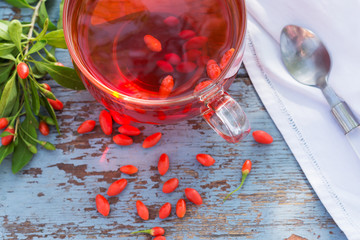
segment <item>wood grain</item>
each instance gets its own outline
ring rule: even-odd
[[[64,102],[64,110],[58,114],[62,131],[59,136],[54,128],[46,139],[56,144],[57,149],[54,153],[42,149],[27,167],[17,175],[12,175],[10,159],[6,159],[0,167],[0,239],[152,239],[144,235],[130,236],[129,233],[135,230],[161,226],[165,228],[167,239],[346,239],[327,212],[312,189],[276,127],[270,118],[252,86],[244,68],[242,68],[237,79],[230,89],[230,94],[241,103],[247,113],[253,128],[268,131],[274,138],[274,144],[267,146],[257,144],[250,136],[238,144],[227,144],[199,117],[174,125],[161,126],[139,125],[143,132],[140,136],[135,137],[135,144],[128,147],[117,146],[96,127],[94,132],[83,135],[76,134],[77,127],[86,119],[97,120],[98,114],[103,108],[85,91],[79,92],[63,89],[51,80],[50,83],[56,96]],[[178,219],[174,213],[167,219],[161,220],[157,217],[158,209],[166,202],[170,202],[174,207],[178,199],[184,197],[183,189],[187,187],[193,187],[199,191],[205,202],[201,207],[189,203],[185,219]],[[128,186],[120,196],[109,198],[111,209],[110,217],[105,218],[96,213],[94,199],[97,193],[105,193],[109,184],[120,178],[127,178],[129,182]],[[241,166],[245,159],[252,159],[253,169],[241,191],[222,205],[222,199],[240,183]],[[31,13],[25,10],[21,12],[0,1],[0,15],[2,19],[17,18],[29,19]],[[141,142],[147,136],[160,130],[164,135],[159,145],[147,150],[141,148]],[[170,170],[165,176],[159,176],[156,167],[158,158],[165,151],[170,157]],[[150,221],[144,222],[136,215],[135,200],[141,200],[150,208]],[[179,188],[173,193],[165,195],[161,190],[162,184],[167,180],[177,176],[180,181]],[[209,168],[201,166],[195,159],[196,153],[210,153],[216,160],[216,164]],[[128,163],[139,167],[139,173],[133,176],[127,176],[120,173],[117,168]],[[72,66],[66,51],[58,51],[57,56],[65,65]],[[56,9],[50,12],[55,22]]]

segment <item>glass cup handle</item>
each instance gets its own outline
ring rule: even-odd
[[[240,141],[248,135],[250,131],[250,125],[246,115],[239,104],[230,96],[226,93],[222,93],[221,95],[213,98],[209,101],[205,102],[205,104],[201,110],[203,117],[214,130],[229,143],[236,143]]]

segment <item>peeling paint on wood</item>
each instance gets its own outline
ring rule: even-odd
[[[130,237],[129,233],[137,229],[147,229],[156,226],[165,227],[167,239],[325,239],[346,239],[324,208],[312,189],[276,127],[265,110],[249,80],[246,71],[243,67],[237,79],[230,89],[230,93],[235,99],[240,100],[252,124],[253,129],[261,129],[271,133],[275,140],[273,144],[268,146],[259,145],[250,136],[238,145],[227,144],[214,133],[200,117],[177,124],[164,126],[135,125],[141,127],[143,134],[135,138],[135,144],[128,147],[121,147],[112,143],[111,138],[103,135],[98,125],[92,133],[81,135],[77,134],[76,129],[86,119],[97,120],[98,114],[102,108],[86,91],[78,92],[62,89],[51,80],[50,84],[56,96],[66,104],[64,110],[58,114],[62,132],[59,136],[53,127],[47,139],[56,144],[58,150],[51,152],[42,149],[25,169],[16,175],[11,174],[11,162],[7,158],[0,167],[0,239],[147,239],[152,239],[142,235]],[[168,219],[162,220],[158,219],[158,210],[165,202],[169,202],[174,206],[179,198],[184,198],[183,190],[187,187],[193,187],[199,191],[205,202],[201,207],[189,204],[185,219],[178,219],[173,211]],[[109,185],[114,181],[125,177],[129,182],[127,187],[119,196],[109,198],[111,209],[110,217],[104,218],[96,212],[94,200],[97,193],[105,194]],[[228,192],[236,188],[240,184],[241,165],[245,159],[253,159],[253,169],[242,189],[222,205],[222,200]],[[0,17],[8,19],[21,16],[25,19],[29,19],[31,13],[27,10],[10,9],[2,0],[0,6]],[[141,142],[146,136],[159,131],[164,134],[160,144],[151,149],[141,149]],[[170,171],[165,175],[160,177],[156,169],[158,158],[165,151],[170,157]],[[141,200],[150,208],[150,221],[144,222],[136,215],[135,200]],[[164,194],[161,190],[163,182],[174,177],[180,178],[180,185],[172,194]],[[199,152],[211,154],[216,160],[216,164],[209,168],[199,164],[195,157]],[[139,168],[139,172],[131,177],[118,172],[119,167],[127,164],[133,164]],[[57,57],[67,66],[72,66],[66,51],[57,51]],[[52,10],[50,15],[54,16],[58,11]]]

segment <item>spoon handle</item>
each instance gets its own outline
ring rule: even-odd
[[[332,107],[331,111],[338,122],[343,129],[345,133],[346,134],[347,134],[351,131],[359,126],[359,122],[356,119],[354,115],[346,103],[347,102],[342,101],[341,102]]]
[[[347,134],[346,135],[353,149],[357,155],[360,160],[360,127],[356,127],[356,128],[352,130]]]

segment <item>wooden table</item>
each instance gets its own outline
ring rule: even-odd
[[[230,94],[241,103],[248,115],[253,129],[261,129],[271,133],[275,141],[269,146],[259,145],[250,137],[235,145],[225,143],[200,117],[174,125],[161,126],[139,125],[144,133],[135,138],[135,144],[129,147],[121,147],[113,144],[111,138],[104,136],[98,126],[92,134],[78,135],[75,129],[86,119],[97,119],[99,113],[103,108],[85,91],[77,92],[65,89],[50,81],[51,85],[56,96],[65,103],[64,110],[58,114],[62,132],[59,136],[53,128],[47,139],[56,143],[57,150],[53,152],[41,150],[27,167],[17,175],[12,175],[10,159],[6,159],[0,167],[0,239],[152,239],[144,235],[130,236],[129,233],[138,229],[146,229],[156,226],[165,227],[167,239],[326,239],[347,239],[331,218],[312,189],[294,157],[259,99],[244,68],[242,68],[235,83],[231,87]],[[178,199],[184,197],[183,191],[184,187],[192,187],[200,191],[205,203],[200,207],[189,203],[185,219],[178,219],[174,213],[168,219],[160,220],[157,213],[162,204],[169,202],[175,205]],[[105,193],[109,184],[120,178],[128,178],[129,184],[125,191],[118,197],[110,197],[111,213],[106,219],[96,212],[94,199],[97,193]],[[222,205],[222,200],[226,193],[236,188],[240,181],[242,163],[247,159],[252,159],[253,169],[241,191]],[[0,19],[20,18],[28,21],[32,12],[10,7],[1,0],[0,5]],[[141,143],[145,136],[161,130],[164,136],[159,145],[149,150],[141,149]],[[168,153],[171,162],[170,171],[164,176],[160,177],[156,169],[158,157],[164,152]],[[180,186],[174,193],[166,195],[161,191],[162,182],[177,176],[180,180]],[[145,222],[136,215],[135,200],[141,200],[150,208],[150,220]],[[216,164],[209,168],[201,166],[195,159],[196,153],[210,153],[216,160]],[[130,177],[120,174],[118,167],[126,164],[132,164],[138,166],[140,170],[138,174]],[[57,51],[57,58],[66,65],[72,66],[67,51]],[[60,1],[47,1],[54,6],[50,12],[52,20],[56,21],[58,11],[57,6]]]

